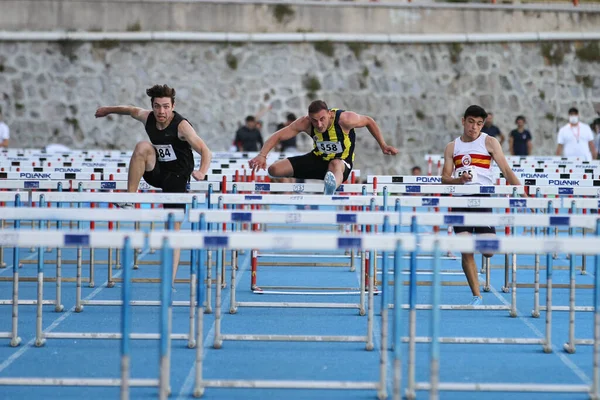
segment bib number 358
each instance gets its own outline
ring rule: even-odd
[[[177,159],[177,158],[173,149],[171,145],[154,145],[155,149],[156,149],[157,155],[159,161],[164,162],[173,161]]]
[[[322,142],[317,142],[317,148],[322,152],[328,154],[334,154],[338,153],[342,151],[342,147],[340,142],[334,142],[324,141]]]

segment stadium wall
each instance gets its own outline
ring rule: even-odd
[[[533,137],[535,154],[553,154],[556,135],[571,105],[579,107],[583,119],[589,123],[600,109],[600,50],[593,36],[599,13],[569,6],[542,11],[532,6],[504,6],[435,4],[428,8],[403,4],[305,2],[301,5],[287,4],[276,13],[274,4],[241,2],[185,1],[168,3],[145,0],[68,0],[58,1],[4,0],[0,14],[0,105],[12,132],[11,146],[40,147],[49,143],[61,143],[76,148],[132,149],[135,142],[145,138],[142,125],[131,119],[117,116],[96,120],[93,111],[100,105],[127,104],[150,106],[144,90],[154,83],[167,83],[177,89],[177,109],[189,119],[214,151],[227,150],[239,125],[247,114],[256,113],[267,104],[273,107],[264,117],[266,138],[289,111],[302,115],[312,98],[323,98],[330,105],[370,115],[379,123],[388,142],[402,149],[400,158],[381,157],[377,145],[366,130],[360,130],[356,166],[370,173],[407,173],[413,164],[423,165],[423,154],[442,151],[445,144],[460,133],[460,115],[469,104],[477,103],[495,112],[497,124],[507,136],[518,114],[526,115]],[[184,40],[189,31],[235,32],[279,32],[297,37],[278,42],[281,35],[273,35],[271,41],[236,41]],[[63,40],[59,33],[65,31],[94,35],[113,31],[141,37],[147,30],[180,33],[182,39],[140,40]],[[339,44],[327,41],[327,34],[314,42],[297,40],[298,31],[310,26],[313,31],[357,34],[357,40]],[[529,39],[519,42],[505,41],[503,33],[538,32],[566,32],[561,41]],[[409,35],[412,39],[391,43],[361,43],[366,34]],[[458,37],[467,32],[472,36],[502,33],[490,42]],[[429,36],[427,43],[410,43],[414,38]],[[310,148],[310,142],[303,135],[301,149]],[[567,32],[576,32],[571,41]],[[390,42],[388,35],[380,41]]]
[[[381,157],[375,142],[365,129],[358,132],[357,166],[372,173],[407,173],[413,164],[423,164],[423,154],[443,151],[445,143],[460,134],[460,115],[469,104],[476,103],[495,112],[497,124],[506,135],[514,126],[514,119],[519,113],[527,116],[536,154],[553,154],[557,128],[565,122],[569,106],[578,106],[585,122],[593,119],[600,108],[600,71],[597,67],[597,42],[575,43],[405,44],[332,44],[314,43],[241,45],[188,42],[64,42],[0,42],[0,104],[12,131],[11,146],[39,147],[49,143],[60,143],[77,148],[131,149],[135,143],[145,137],[142,125],[127,117],[115,116],[95,120],[94,113],[99,105],[131,104],[150,107],[144,90],[154,83],[167,83],[177,89],[177,110],[187,117],[214,151],[227,150],[237,128],[247,114],[255,113],[268,104],[273,108],[263,118],[268,127],[263,134],[273,133],[276,123],[283,121],[287,112],[303,114],[312,98],[325,99],[329,105],[371,115],[379,123],[388,142],[401,149],[401,156],[389,165],[390,157]],[[311,144],[302,140],[303,150]]]

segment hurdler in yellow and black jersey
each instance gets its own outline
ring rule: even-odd
[[[341,159],[352,166],[354,160],[355,138],[355,132],[353,128],[349,132],[345,133],[339,123],[340,116],[345,110],[335,109],[329,111],[335,111],[335,116],[325,133],[318,132],[316,128],[312,127],[309,133],[314,143],[312,153],[326,161],[337,159]]]
[[[309,153],[303,155],[288,158],[293,168],[293,177],[300,179],[315,179],[322,180],[327,172],[329,167],[329,162],[334,159],[339,159],[344,161],[345,166],[343,176],[343,181],[347,180],[352,169],[354,159],[355,139],[355,132],[353,128],[345,134],[339,123],[340,116],[345,110],[335,109],[330,109],[336,114],[325,133],[318,132],[312,125],[308,133],[312,138],[314,143],[313,150]]]

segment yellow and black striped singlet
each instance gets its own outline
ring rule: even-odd
[[[313,140],[313,154],[327,161],[334,159],[340,159],[352,165],[354,160],[355,138],[355,132],[352,128],[346,135],[339,124],[339,119],[344,110],[336,109],[332,109],[329,111],[335,111],[335,117],[325,133],[318,132],[313,126],[309,134]]]

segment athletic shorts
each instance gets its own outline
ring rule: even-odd
[[[144,180],[151,186],[162,189],[163,193],[184,193],[188,192],[188,186],[190,174],[184,173],[179,174],[171,171],[166,171],[160,168],[160,163],[156,162],[153,171],[146,171],[143,176]],[[164,209],[185,208],[186,204],[163,204]]]
[[[496,230],[494,226],[478,226],[474,227],[468,226],[452,226],[455,234],[466,232],[473,234],[495,234]],[[492,213],[494,209],[490,208],[452,208],[452,213],[475,213],[473,212],[482,213]],[[459,196],[462,197],[491,197],[488,195],[478,194],[480,195],[473,195]]]
[[[329,164],[331,160],[326,161],[311,152],[300,156],[296,156],[288,158],[293,168],[293,177],[299,179],[308,179],[323,180],[329,169]],[[348,178],[352,169],[352,165],[344,161],[345,168],[344,170],[342,182],[345,182]]]

